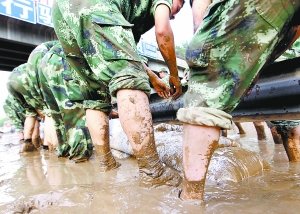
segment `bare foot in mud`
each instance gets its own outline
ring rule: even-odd
[[[182,178],[177,171],[174,170],[166,166],[162,168],[162,169],[158,174],[151,172],[147,172],[146,170],[140,169],[139,174],[139,185],[143,187],[148,187],[148,188],[152,187],[156,187],[161,186],[163,185],[176,187],[180,185],[182,180]]]
[[[41,146],[41,142],[40,138],[33,138],[32,141],[33,146],[34,145],[36,149],[39,149]]]
[[[187,182],[185,179],[183,182],[183,189],[179,191],[178,197],[182,200],[198,200],[202,201],[203,200],[204,186],[204,182],[202,181],[191,181]]]
[[[32,140],[23,140],[19,142],[21,143],[21,145],[20,149],[20,153],[29,152],[37,151],[36,147],[34,145],[31,141]]]
[[[49,143],[48,146],[48,150],[49,152],[53,152],[56,151],[57,146],[51,143]]]
[[[120,163],[116,161],[111,152],[110,150],[109,152],[103,155],[99,155],[98,157],[100,162],[100,172],[107,172],[107,171],[115,169],[121,166],[121,164]]]
[[[203,198],[202,194],[197,194],[189,195],[184,192],[182,191],[184,190],[180,190],[178,194],[178,198],[183,201],[193,202],[197,202],[201,204],[200,205],[204,202],[203,199]]]
[[[255,127],[257,134],[258,140],[264,141],[262,140],[267,140],[266,134],[264,128],[264,126],[262,125],[255,125]]]

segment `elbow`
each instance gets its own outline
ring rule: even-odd
[[[156,37],[160,38],[158,37],[163,37],[167,34],[166,33],[165,29],[162,28],[156,29],[155,30]]]
[[[156,38],[167,38],[171,39],[169,38],[173,37],[173,33],[170,27],[167,27],[163,28],[158,28],[155,30]]]

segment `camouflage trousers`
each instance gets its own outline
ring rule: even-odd
[[[267,124],[269,128],[276,127],[277,131],[282,134],[287,135],[290,131],[291,130],[299,126],[300,124],[300,120],[279,120],[277,121],[272,121],[268,122],[267,120]]]
[[[66,55],[67,59],[70,64],[78,73],[81,79],[85,81],[86,87],[80,88],[84,98],[84,108],[91,109],[97,109],[108,113],[111,109],[111,97],[115,97],[118,90],[123,89],[134,89],[143,91],[149,95],[151,90],[147,74],[142,64],[141,59],[138,54],[134,38],[130,25],[126,26],[109,24],[100,24],[101,17],[97,18],[96,13],[88,15],[81,15],[69,12],[68,16],[62,16],[65,11],[61,11],[55,3],[53,10],[53,20],[55,31],[60,41]]]
[[[273,0],[271,4],[268,0],[215,0],[210,6],[204,19],[188,46],[186,53],[186,59],[190,68],[189,87],[184,99],[184,107],[178,111],[177,116],[179,120],[188,123],[193,124],[213,126],[218,126],[226,129],[231,128],[231,117],[229,114],[238,104],[245,93],[247,92],[262,68],[267,63],[282,51],[282,44],[289,42],[295,33],[291,31],[293,17],[299,12],[300,1],[296,0],[287,1]]]
[[[92,154],[93,149],[92,142],[89,132],[86,126],[85,117],[85,111],[82,106],[82,98],[80,93],[79,85],[72,73],[72,71],[67,63],[60,45],[56,45],[43,57],[39,71],[39,75],[41,82],[41,89],[48,107],[50,114],[54,121],[59,142],[58,151],[58,155],[68,157],[76,162],[81,162],[89,159]],[[78,102],[70,101],[69,97],[71,97]]]

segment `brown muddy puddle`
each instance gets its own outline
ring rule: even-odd
[[[206,183],[205,202],[201,204],[197,202],[184,202],[177,198],[178,188],[163,187],[155,189],[146,189],[138,186],[138,173],[135,159],[123,159],[119,161],[122,165],[119,169],[105,173],[98,173],[96,161],[93,159],[85,163],[76,164],[66,159],[58,159],[55,154],[43,151],[28,155],[19,155],[18,151],[19,147],[15,134],[4,134],[0,140],[0,213],[91,213],[231,213],[300,213],[300,163],[289,163],[282,145],[274,145],[269,129],[267,132],[268,140],[258,142],[255,133],[254,127],[249,123],[243,125],[248,134],[240,138],[240,142],[244,148],[258,152],[270,163],[271,169],[258,176],[250,178],[238,183],[225,183],[218,185],[210,183]]]

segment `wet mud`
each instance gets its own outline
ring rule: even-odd
[[[207,178],[210,182],[220,183],[229,181],[236,182],[240,181],[251,176],[261,174],[263,170],[268,168],[268,164],[256,153],[240,147],[236,140],[230,140],[222,137],[219,142],[219,148],[214,153],[209,166]],[[155,140],[157,151],[162,162],[182,173],[183,172],[182,159],[183,152],[182,150],[183,146],[182,139],[182,125],[173,125],[162,123],[154,126],[155,132]],[[132,149],[124,133],[118,120],[111,120],[111,133],[110,135],[111,139],[110,146],[115,149],[132,155],[133,153]]]
[[[124,158],[117,161],[121,163],[120,168],[104,173],[100,173],[96,158],[92,157],[90,161],[76,164],[66,158],[57,158],[55,154],[47,151],[36,152],[29,154],[19,154],[19,148],[17,136],[10,134],[4,134],[0,140],[0,213],[226,213],[299,213],[300,205],[300,163],[289,163],[282,144],[274,144],[270,132],[267,132],[267,140],[258,142],[254,127],[249,124],[245,127],[246,134],[239,139],[240,147],[259,154],[270,165],[269,170],[265,170],[255,176],[248,177],[239,182],[227,180],[222,182],[209,179],[205,186],[204,202],[200,203],[196,201],[183,201],[178,198],[179,188],[168,187],[152,188],[151,189],[139,187],[137,160],[130,158],[125,158],[126,154],[120,153],[116,156]],[[168,133],[164,133],[165,138],[173,138]],[[235,154],[234,162],[239,161]],[[235,134],[229,132],[228,136]],[[224,155],[220,152],[220,158]],[[226,175],[214,175],[218,177]],[[114,150],[114,155],[118,154]],[[246,155],[238,152],[242,156]],[[249,162],[254,161],[250,158]]]

